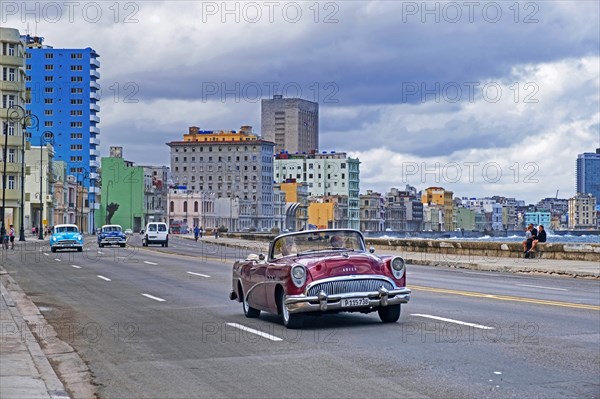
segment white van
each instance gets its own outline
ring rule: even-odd
[[[151,222],[146,225],[144,232],[144,236],[142,240],[142,246],[146,246],[146,247],[150,244],[160,244],[164,247],[168,247],[168,228],[166,223],[160,222]]]

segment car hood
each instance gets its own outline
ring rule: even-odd
[[[364,275],[373,274],[384,275],[384,262],[376,256],[365,253],[341,252],[337,252],[332,254],[316,256],[302,256],[294,259],[295,263],[301,264],[305,266],[309,272],[313,280],[317,280],[330,277],[334,277],[348,275]]]
[[[57,240],[76,240],[80,238],[80,233],[68,232],[66,233],[56,233],[52,235],[52,239]]]

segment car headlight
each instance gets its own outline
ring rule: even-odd
[[[400,257],[394,257],[390,263],[391,265],[391,271],[393,275],[396,279],[400,279],[404,276],[405,270],[405,265],[404,260]]]
[[[80,241],[81,240],[84,238],[80,235],[79,235],[75,238]]]
[[[300,288],[305,284],[306,280],[306,270],[303,266],[299,265],[292,267],[291,272],[292,281],[296,287]]]
[[[51,238],[52,241],[56,241],[57,239],[57,237],[53,236]]]

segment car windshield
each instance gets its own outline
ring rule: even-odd
[[[54,232],[55,233],[77,233],[78,231],[77,227],[73,226],[63,226],[59,227],[55,227]]]
[[[102,231],[106,233],[113,232],[121,232],[122,230],[120,226],[107,226],[102,228]]]
[[[361,236],[357,231],[342,230],[338,231],[314,231],[277,238],[272,247],[272,258],[276,259],[286,256],[293,256],[307,254],[324,251],[364,251],[364,244]]]

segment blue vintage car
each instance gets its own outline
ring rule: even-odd
[[[126,235],[124,234],[120,225],[103,225],[97,237],[99,247],[103,247],[106,245],[118,245],[125,248],[127,239]]]
[[[78,252],[82,252],[83,248],[83,237],[80,233],[77,226],[73,224],[63,224],[54,226],[50,241],[51,252],[55,252],[59,249],[65,249],[69,248],[73,249],[77,249]]]

